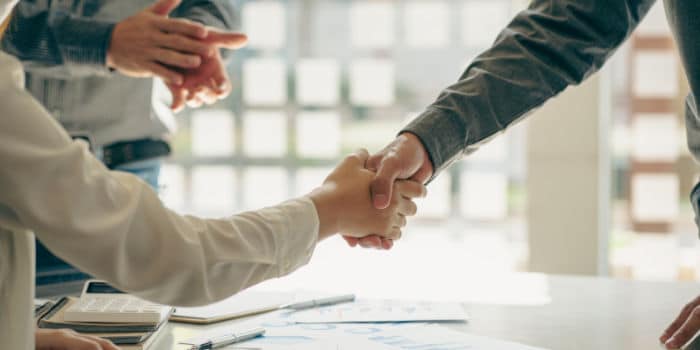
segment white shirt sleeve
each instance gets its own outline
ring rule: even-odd
[[[129,174],[109,171],[78,142],[73,142],[61,127],[22,87],[23,73],[18,61],[0,52],[0,225],[12,229],[31,229],[53,253],[88,273],[111,282],[116,287],[154,301],[171,305],[198,305],[217,301],[264,280],[285,275],[308,262],[318,239],[319,220],[313,202],[307,198],[296,199],[274,207],[236,215],[226,219],[209,220],[179,215],[165,208],[153,190],[139,179]]]

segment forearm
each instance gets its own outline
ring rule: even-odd
[[[5,51],[19,58],[29,72],[39,73],[57,78],[66,78],[108,74],[109,70],[104,65],[114,23],[77,17],[67,13],[56,13],[49,9],[37,9],[35,5],[19,2],[5,37],[2,42],[2,46]]]
[[[443,91],[435,102],[426,111],[403,130],[417,135],[426,147],[437,174],[465,154],[473,152],[477,147],[562,91],[568,86],[578,84],[598,70],[628,36],[653,4],[655,0],[611,0],[607,1],[549,0],[534,0],[528,9],[520,13],[499,36],[494,45],[475,59],[456,83]]]
[[[72,141],[62,128],[17,84],[8,83],[22,73],[18,63],[0,53],[0,95],[3,99],[3,114],[7,118],[0,118],[0,185],[0,209],[0,220],[14,228],[26,228],[35,232],[38,238],[58,256],[96,277],[108,280],[117,287],[157,302],[176,305],[192,305],[209,303],[224,298],[261,281],[289,273],[308,261],[318,239],[319,220],[313,203],[307,197],[273,207],[217,220],[207,220],[179,215],[167,209],[148,185],[130,174],[109,171],[81,145]],[[7,67],[17,67],[8,72]]]

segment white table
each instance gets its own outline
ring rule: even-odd
[[[663,283],[628,281],[597,278],[558,276],[546,276],[550,302],[538,305],[505,305],[470,303],[464,304],[471,317],[470,323],[449,325],[449,327],[470,333],[519,342],[534,346],[557,350],[568,350],[659,349],[657,337],[685,303],[700,294],[700,283]],[[163,350],[176,348],[177,341],[206,332],[209,327],[170,323],[151,349]]]

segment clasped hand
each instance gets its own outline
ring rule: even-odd
[[[247,43],[247,37],[239,33],[225,32],[184,19],[169,18],[168,15],[179,5],[181,0],[160,0],[153,5],[117,24],[114,29],[106,58],[107,66],[131,77],[159,77],[166,83],[173,96],[172,110],[179,111],[186,105],[196,107],[206,104],[211,104],[227,96],[232,89],[219,50],[223,48],[230,49],[239,49]]]

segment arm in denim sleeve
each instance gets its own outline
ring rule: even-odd
[[[456,83],[443,91],[432,105],[401,132],[412,132],[421,139],[433,163],[436,174],[464,155],[473,152],[478,146],[569,86],[578,84],[598,70],[621,43],[625,41],[656,0],[533,0],[528,9],[518,14],[508,26],[500,33],[493,46],[475,59]]]
[[[209,26],[224,30],[236,30],[240,29],[240,25],[237,19],[234,9],[228,0],[184,0],[174,13],[174,17],[186,18],[199,23]],[[230,54],[230,50],[221,50],[222,57],[227,58]]]
[[[56,78],[70,78],[109,74],[109,70],[105,64],[106,55],[115,23],[80,17],[65,11],[55,10],[33,4],[27,1],[22,1],[17,6],[11,23],[2,42],[2,49],[19,58],[28,72],[44,74]]]

